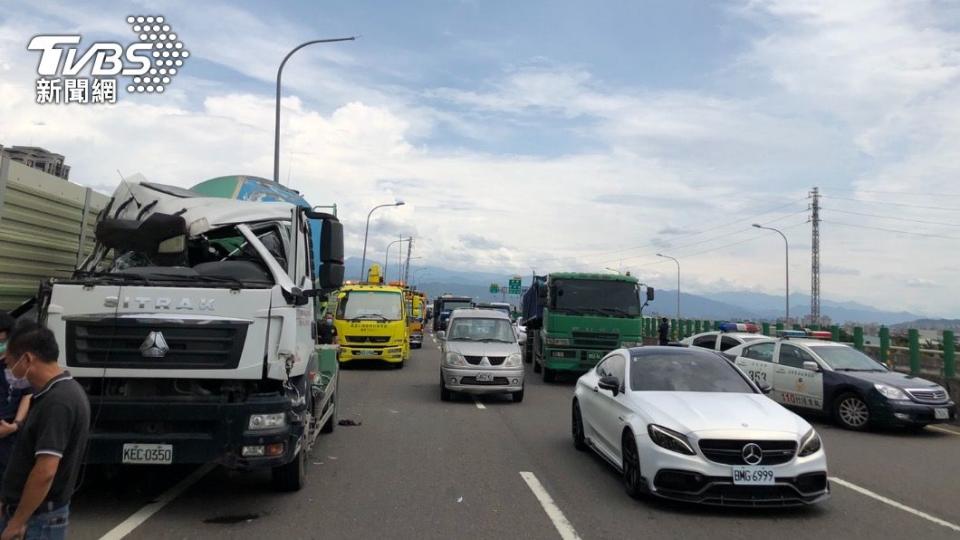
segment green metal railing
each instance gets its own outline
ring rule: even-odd
[[[892,369],[900,366],[909,370],[912,375],[936,371],[941,376],[947,379],[957,379],[955,332],[947,330],[942,332],[942,348],[922,348],[918,329],[909,329],[905,337],[906,346],[894,346],[889,328],[881,327],[878,332],[879,342],[867,344],[863,327],[854,327],[851,334],[837,325],[831,325],[829,329],[832,341],[846,343],[872,356]],[[670,335],[672,340],[680,340],[702,332],[719,329],[721,321],[689,319],[668,319],[670,326]],[[659,317],[645,317],[641,326],[643,337],[651,340],[658,338]],[[763,335],[774,336],[785,328],[784,322],[773,323],[765,322],[760,325]],[[897,357],[902,358],[905,353],[907,362],[897,362]],[[790,325],[796,329],[803,329],[798,325]]]

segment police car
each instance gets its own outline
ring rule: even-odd
[[[718,331],[709,331],[693,335],[680,341],[683,345],[703,348],[716,351],[726,351],[736,346],[767,337],[759,333],[759,327],[751,323],[721,323]]]
[[[793,408],[830,414],[842,427],[853,430],[864,430],[871,426],[904,426],[918,429],[932,423],[946,423],[956,418],[956,406],[944,388],[927,380],[892,371],[848,345],[827,341],[830,332],[785,331],[780,338],[766,338],[749,342],[728,350],[724,354],[761,386],[769,385],[772,390],[769,396],[777,402]]]

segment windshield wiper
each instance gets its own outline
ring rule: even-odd
[[[619,315],[628,316],[632,316],[631,314],[624,310],[617,308],[598,308],[598,310],[606,312],[612,312]]]
[[[885,372],[888,370],[876,368],[835,368],[835,371],[863,372]]]
[[[387,321],[391,320],[380,314],[363,314],[348,320],[362,320],[372,318],[378,318],[383,321]]]

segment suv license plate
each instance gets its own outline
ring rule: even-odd
[[[744,466],[733,467],[732,473],[733,483],[736,485],[773,485],[775,482],[775,476],[772,468],[766,467]]]
[[[935,419],[949,419],[949,410],[946,408],[935,408],[934,413]]]
[[[122,454],[122,463],[127,464],[172,464],[173,445],[167,444],[149,444],[127,443],[123,445]]]
[[[476,375],[476,381],[479,382],[492,382],[493,380],[493,374],[489,373],[480,373]]]

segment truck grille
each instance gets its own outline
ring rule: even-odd
[[[346,335],[346,341],[350,343],[364,343],[379,344],[388,343],[390,339],[390,336],[368,336]]]
[[[934,403],[943,403],[949,401],[946,392],[942,390],[908,389],[905,391],[915,400],[919,402]]]
[[[228,321],[181,321],[146,319],[110,319],[96,320],[67,320],[66,328],[67,365],[75,367],[151,369],[235,369],[239,363],[249,323]],[[161,358],[145,357],[140,349],[152,331],[161,333],[169,350]]]
[[[699,443],[700,449],[706,458],[715,462],[733,465],[743,465],[747,464],[742,457],[742,451],[745,445],[752,443],[759,445],[763,453],[763,458],[759,465],[773,465],[786,463],[792,459],[796,451],[797,443],[793,441],[761,440],[735,440],[713,439],[701,439]]]
[[[619,344],[619,334],[611,333],[572,331],[572,344],[577,347],[598,348],[609,350],[617,348]]]
[[[499,357],[489,356],[487,358],[489,363],[493,366],[497,366],[502,365],[506,358],[502,356]],[[464,356],[465,360],[472,365],[478,365],[481,363],[483,356]]]

